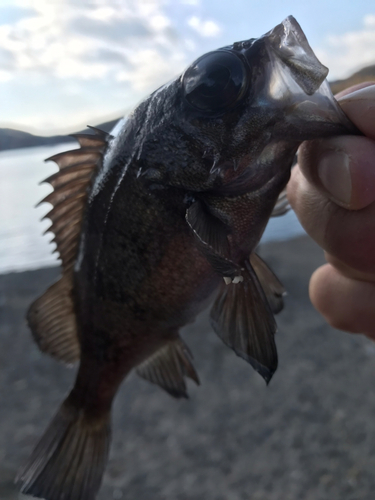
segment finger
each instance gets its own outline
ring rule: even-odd
[[[365,137],[355,136],[338,136],[333,138],[308,141],[301,146],[298,153],[298,161],[300,168],[306,177],[319,189],[325,192],[328,197],[339,205],[351,210],[360,210],[375,201],[375,141]],[[374,129],[375,127],[375,114],[374,116]]]
[[[370,337],[375,338],[375,310],[374,306],[375,296],[375,284],[351,279],[344,276],[332,266],[329,263],[316,270],[311,279],[309,291],[311,300],[314,306],[334,328],[355,333],[363,333]]]
[[[338,99],[347,95],[354,92],[354,91],[362,89],[372,85],[375,85],[375,82],[373,81],[367,81],[369,82],[365,82],[358,84],[354,85],[343,90],[335,95],[335,98]]]
[[[287,190],[288,198],[301,223],[309,235],[325,250],[352,268],[365,273],[375,273],[375,202],[359,211],[348,211],[330,200],[317,188],[307,180],[297,166],[293,171]]]
[[[339,259],[335,256],[332,255],[325,251],[325,257],[328,263],[337,269],[340,273],[348,278],[357,280],[362,281],[375,282],[375,274],[366,272],[366,273],[353,268],[348,265],[344,262]]]
[[[340,106],[349,118],[365,136],[375,139],[375,85],[371,85],[346,95],[338,99]]]

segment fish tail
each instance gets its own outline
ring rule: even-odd
[[[94,500],[100,487],[108,456],[111,432],[110,425],[110,413],[93,418],[87,415],[83,409],[77,409],[67,397],[37,445],[25,467],[21,470],[16,479],[22,493],[42,498],[46,500]]]

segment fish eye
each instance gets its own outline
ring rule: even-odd
[[[182,79],[182,85],[185,99],[194,107],[202,111],[211,112],[219,112],[232,107],[241,99],[247,87],[247,73],[245,64],[240,57],[232,52],[222,50],[208,53],[197,59],[184,73]]]

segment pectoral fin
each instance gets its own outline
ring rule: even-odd
[[[209,262],[215,271],[222,276],[233,278],[240,274],[240,269],[235,263],[230,260],[229,255],[228,229],[222,221],[212,215],[204,204],[198,200],[191,205],[186,213],[186,220],[193,232],[199,249]]]
[[[280,194],[277,200],[273,210],[271,214],[271,217],[276,217],[284,215],[291,210],[291,207],[288,200],[287,195],[287,191],[285,187],[282,192]]]
[[[223,285],[211,311],[211,323],[214,329],[224,343],[233,349],[236,354],[250,363],[253,367],[268,383],[271,379],[277,367],[277,352],[274,337],[277,327],[269,305],[261,285],[250,263],[245,262],[244,281],[236,284]]]
[[[257,254],[253,253],[250,257],[250,262],[259,280],[269,304],[272,311],[275,315],[283,309],[284,305],[283,296],[286,296],[286,290],[273,272],[268,266]]]
[[[136,373],[143,378],[161,387],[171,395],[177,398],[183,397],[188,398],[186,386],[185,377],[189,377],[198,385],[200,384],[198,376],[192,363],[192,355],[183,341],[179,338],[168,342],[137,368]]]

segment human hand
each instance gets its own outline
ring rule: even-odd
[[[293,171],[288,187],[288,198],[300,221],[309,235],[325,250],[327,264],[317,269],[311,277],[309,290],[311,301],[315,307],[333,327],[355,333],[363,333],[375,340],[375,84],[373,82],[352,87],[336,96],[343,110],[364,136],[341,136],[305,142],[301,147],[298,156],[298,165]]]

